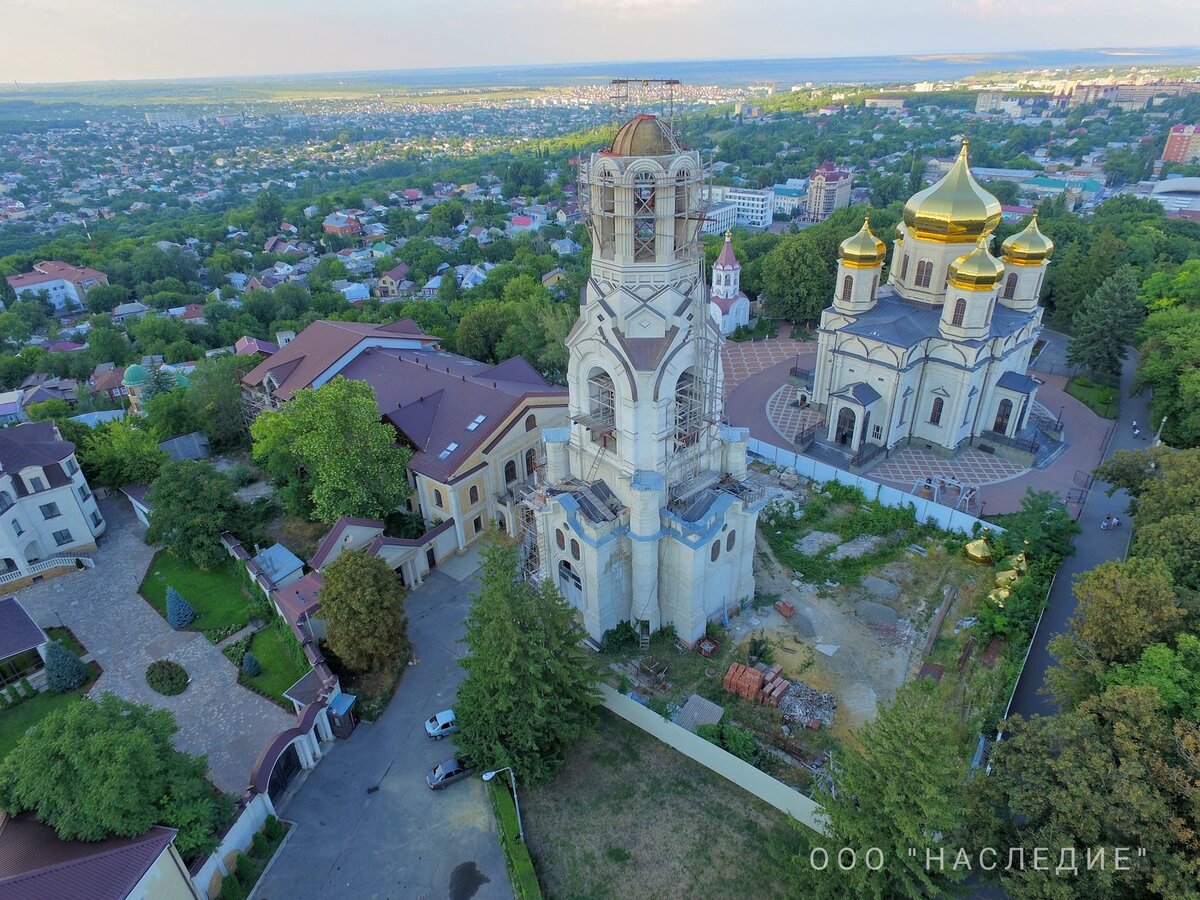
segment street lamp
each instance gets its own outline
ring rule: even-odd
[[[1161,420],[1154,439],[1152,446],[1157,446],[1161,445],[1161,433],[1167,421],[1167,417],[1165,415]]]
[[[506,771],[510,774],[510,781],[516,812],[520,841],[524,843],[524,836],[515,779],[515,775],[511,767],[503,767],[503,768],[487,772],[482,775],[483,781],[489,781],[495,776]]]

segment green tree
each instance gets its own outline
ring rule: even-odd
[[[1130,663],[1138,659],[1145,645],[1170,637],[1177,629],[1187,613],[1179,603],[1175,586],[1165,565],[1160,560],[1135,558],[1128,561],[1109,561],[1079,576],[1073,588],[1078,604],[1065,632],[1050,641],[1049,650],[1060,661],[1060,668],[1049,671],[1048,682],[1062,704],[1069,705],[1095,693],[1106,670],[1114,663]]]
[[[514,302],[487,300],[474,305],[460,319],[455,339],[455,347],[462,355],[485,362],[496,363],[502,361],[501,352],[510,329],[521,327],[520,305]],[[526,343],[523,349],[537,351],[533,348],[542,346],[541,335],[535,333],[532,345]]]
[[[57,420],[63,418],[69,418],[74,412],[70,404],[64,400],[53,399],[29,405],[25,410],[29,421]]]
[[[462,752],[489,769],[511,765],[524,781],[536,782],[550,777],[563,765],[568,747],[592,729],[598,715],[600,670],[582,643],[584,636],[572,610],[548,580],[538,590],[520,577],[516,546],[504,536],[489,531],[483,546],[482,582],[468,616],[465,640],[467,655],[460,660],[467,674],[458,690],[456,708],[460,724],[457,743]]]
[[[943,895],[947,884],[963,879],[966,872],[947,868],[940,874],[925,867],[925,851],[940,847],[951,859],[961,842],[967,823],[962,797],[966,787],[965,747],[931,680],[919,679],[902,685],[890,707],[881,704],[877,718],[860,729],[857,742],[862,749],[848,747],[839,753],[833,775],[837,795],[822,788],[817,796],[830,825],[826,836],[809,837],[812,850],[823,849],[829,862],[822,872],[813,867],[809,850],[794,858],[792,869],[799,895],[818,898],[922,898]],[[843,847],[853,848],[860,863],[848,872],[837,867],[838,852]],[[864,857],[872,846],[882,850],[882,870],[867,870]]]
[[[345,551],[323,569],[325,583],[321,590],[321,615],[327,622],[326,641],[333,652],[352,669],[359,672],[380,671],[403,660],[407,654],[407,622],[404,610],[405,593],[396,575],[380,557],[357,551]]]
[[[147,404],[154,399],[157,395],[175,390],[179,385],[178,379],[173,371],[166,369],[161,366],[156,365],[151,367],[148,378],[141,390],[142,403]]]
[[[88,680],[90,674],[87,666],[72,652],[57,641],[51,641],[46,645],[45,656],[45,672],[49,689],[57,693],[65,693],[81,686]]]
[[[221,563],[227,553],[219,538],[222,532],[236,530],[241,519],[241,505],[235,496],[233,487],[229,479],[205,463],[192,460],[167,462],[147,495],[147,503],[151,510],[145,539],[147,543],[159,545],[201,568],[208,568]]]
[[[395,510],[410,491],[405,471],[412,452],[396,445],[396,433],[392,427],[382,423],[372,386],[338,376],[319,388],[299,390],[282,411],[262,413],[252,426],[255,459],[266,462],[272,472],[297,464],[306,470],[314,512],[319,520],[331,523],[343,515],[382,519]]]
[[[1175,447],[1194,447],[1200,445],[1200,308],[1176,306],[1168,309],[1152,312],[1143,324],[1138,334],[1141,361],[1134,385],[1136,391],[1148,387],[1152,389],[1151,410],[1152,421],[1167,420],[1163,433],[1163,439]]]
[[[283,218],[283,204],[279,195],[274,190],[265,190],[256,195],[251,207],[251,212],[253,219],[256,223],[273,229],[278,227]]]
[[[186,395],[190,406],[215,451],[221,452],[244,446],[247,442],[248,432],[242,412],[242,391],[238,380],[239,358],[232,355],[222,355],[201,361],[192,374]]]
[[[90,483],[115,490],[127,484],[149,484],[157,478],[168,457],[160,448],[153,434],[122,422],[112,422],[101,425],[90,433],[79,454],[81,463]]]
[[[1132,663],[1114,665],[1103,674],[1102,681],[1105,687],[1119,684],[1131,686],[1145,684],[1152,686],[1162,699],[1165,713],[1173,719],[1178,717],[1200,722],[1200,639],[1191,634],[1184,633],[1176,635],[1174,648],[1164,643],[1154,643],[1147,646],[1138,660]]]
[[[1005,739],[995,745],[990,758],[990,775],[974,779],[973,836],[978,847],[1024,848],[1024,869],[1006,869],[1003,849],[996,868],[1007,894],[1017,900],[1066,897],[1165,898],[1196,897],[1200,869],[1200,838],[1195,827],[1197,755],[1188,759],[1186,748],[1200,749],[1200,730],[1181,722],[1171,726],[1155,688],[1143,684],[1135,687],[1118,686],[1054,717],[1015,718],[1005,724]],[[1105,847],[1110,856],[1104,868],[1081,865],[1066,877],[1054,871],[1058,856],[1036,870],[1032,864],[1033,848],[1076,848],[1078,853]],[[1130,850],[1127,868],[1117,869],[1111,856],[1114,847],[1146,848],[1145,858]]]
[[[146,421],[156,440],[161,441],[199,430],[204,422],[195,413],[188,397],[189,391],[183,387],[156,393],[146,402],[144,408]]]
[[[98,841],[110,836],[136,837],[157,824],[181,829],[174,842],[186,859],[216,847],[216,831],[232,811],[232,801],[216,796],[205,776],[207,761],[175,751],[170,739],[178,729],[172,714],[105,694],[96,701],[84,700],[52,711],[23,735],[14,750],[0,762],[0,808],[11,814],[35,809],[38,820],[52,827],[62,840]]]
[[[1138,281],[1132,269],[1125,267],[1113,274],[1087,299],[1075,317],[1075,335],[1068,348],[1067,359],[1069,363],[1101,376],[1119,377],[1122,362],[1127,354],[1127,348],[1144,314],[1144,307],[1138,295]]]
[[[832,300],[832,294],[826,289],[828,260],[822,257],[813,238],[806,231],[796,235],[785,236],[766,258],[763,268],[763,287],[766,313],[774,318],[808,323],[816,320],[822,311]]]
[[[99,285],[92,288],[86,293],[86,308],[92,313],[108,313],[118,306],[128,301],[131,294],[126,287],[116,284],[108,285]]]
[[[436,298],[439,304],[448,309],[453,303],[459,299],[461,292],[453,267],[443,270],[437,291]]]

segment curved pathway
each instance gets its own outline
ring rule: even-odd
[[[104,671],[91,693],[110,691],[128,700],[172,710],[180,729],[173,738],[178,749],[193,754],[208,754],[211,779],[221,791],[239,796],[248,784],[251,768],[264,744],[277,733],[295,725],[295,716],[237,683],[237,668],[198,631],[174,631],[137,591],[155,552],[141,540],[145,529],[137,522],[124,499],[110,498],[100,504],[108,526],[93,557],[97,567],[78,571],[22,589],[16,596],[40,626],[68,626]],[[169,698],[152,691],[143,675],[150,662],[164,657],[180,663],[192,678],[184,693]]]

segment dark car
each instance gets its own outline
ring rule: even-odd
[[[426,779],[428,785],[433,791],[442,789],[453,783],[469,776],[475,772],[476,768],[469,760],[450,758],[427,772]]]

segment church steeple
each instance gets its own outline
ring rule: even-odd
[[[725,242],[718,257],[713,266],[712,289],[712,296],[723,299],[730,299],[736,296],[740,291],[740,278],[741,264],[737,259],[732,246],[732,233],[728,230],[725,234]]]

